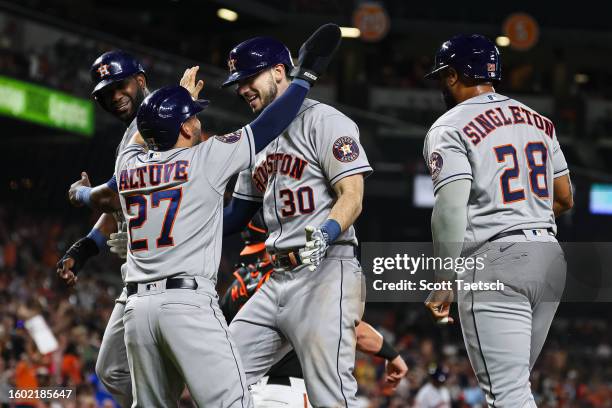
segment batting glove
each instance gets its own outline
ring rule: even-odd
[[[290,76],[297,79],[301,79],[309,82],[312,86],[319,77],[326,69],[339,46],[341,41],[341,33],[340,28],[335,24],[329,23],[320,27],[301,47],[299,51],[298,62],[297,66],[291,70]]]
[[[305,228],[306,236],[306,242],[305,246],[299,253],[302,264],[310,265],[308,270],[313,271],[317,268],[324,258],[329,245],[329,238],[327,233],[321,230],[321,228],[316,228],[313,226],[308,226]]]
[[[110,248],[110,251],[115,254],[122,259],[127,259],[128,241],[128,232],[118,232],[116,233],[111,233],[110,238],[107,242],[107,244]]]

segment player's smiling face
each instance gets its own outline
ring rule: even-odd
[[[134,117],[138,108],[144,99],[144,89],[145,87],[144,76],[141,75],[133,77],[127,78],[123,80],[112,83],[99,92],[98,97],[99,103],[114,116],[125,122],[130,122]]]
[[[275,99],[278,93],[278,87],[273,72],[274,68],[265,70],[254,76],[245,79],[238,83],[237,93],[248,103],[254,113],[259,113]]]

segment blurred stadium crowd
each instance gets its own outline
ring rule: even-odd
[[[100,41],[91,41],[81,42],[67,36],[60,36],[50,44],[40,45],[24,48],[23,39],[31,32],[24,29],[23,20],[18,18],[7,18],[0,26],[0,73],[19,79],[25,80],[52,87],[77,96],[89,98],[90,86],[89,62],[94,61],[96,57],[105,51],[113,47]],[[141,55],[142,62],[153,72],[163,72],[167,69],[163,64],[158,67],[155,63],[156,59]],[[66,61],[79,61],[84,63],[72,64],[67,64]]]
[[[55,264],[64,248],[85,232],[88,220],[70,221],[64,217],[50,214],[35,214],[15,208],[0,207],[0,396],[6,395],[8,389],[32,386],[65,386],[74,388],[76,397],[64,406],[91,408],[115,406],[110,396],[96,378],[94,370],[97,353],[107,320],[119,291],[119,260],[108,253],[93,259],[79,276],[78,290],[70,291],[60,285],[54,274]],[[359,354],[355,367],[355,374],[359,382],[363,408],[406,408],[414,406],[417,393],[425,383],[432,381],[429,372],[434,367],[442,367],[448,375],[440,386],[447,389],[454,407],[484,407],[484,401],[466,356],[458,326],[441,330],[428,319],[421,304],[368,304],[367,320],[380,330],[400,351],[411,370],[394,395],[384,386],[384,361],[378,358]],[[602,408],[612,406],[612,351],[611,346],[612,330],[605,321],[594,318],[567,319],[561,312],[553,326],[547,343],[532,375],[532,388],[540,407]],[[59,342],[58,351],[45,355],[40,355],[23,322],[34,314],[42,314]],[[220,276],[228,277],[231,273],[231,257],[226,249]],[[36,408],[50,406],[39,401],[25,400],[19,406]],[[0,401],[1,407],[12,407],[6,399]],[[192,406],[185,395],[184,406]]]
[[[15,77],[35,81],[82,96],[87,96],[89,87],[88,63],[78,64],[66,64],[67,60],[80,62],[93,61],[100,53],[114,46],[109,43],[97,40],[80,41],[75,37],[68,35],[58,38],[54,35],[53,40],[23,48],[24,37],[29,33],[20,17],[9,17],[0,27],[0,71]],[[546,66],[536,67],[535,63],[528,60],[505,62],[503,80],[500,86],[505,92],[526,94],[543,93],[562,98],[581,93],[593,97],[612,98],[612,76],[604,66],[598,70],[590,70],[580,73],[588,76],[588,81],[574,81],[574,72],[568,67],[566,53],[561,48],[553,50],[553,56]],[[362,81],[369,85],[399,88],[425,89],[435,87],[435,83],[424,80],[423,76],[432,66],[432,55],[414,56],[407,52],[403,44],[390,42],[367,51],[378,55],[367,59]],[[220,49],[210,54],[198,55],[198,61],[225,69],[225,55],[229,50]],[[152,72],[158,71],[162,74],[169,69],[151,56],[139,54],[145,66]],[[334,73],[330,72],[326,82],[334,82]],[[76,66],[78,75],[74,76]]]

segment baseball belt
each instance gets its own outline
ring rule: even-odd
[[[552,228],[536,228],[534,229],[528,229],[522,230],[524,229],[515,230],[504,232],[497,234],[488,240],[490,242],[503,238],[511,236],[520,235],[525,235],[525,231],[532,231],[535,237],[537,235],[536,231],[546,231],[549,235],[554,236],[554,232],[553,232]]]
[[[181,278],[176,277],[172,278],[167,278],[165,288],[168,289],[187,289],[194,290],[198,288],[198,282],[193,278]],[[127,295],[128,297],[137,293],[138,291],[138,283],[126,283]],[[151,283],[151,289],[156,289],[156,283]]]
[[[272,255],[272,263],[275,268],[282,269],[291,270],[302,264],[302,262],[299,253],[299,248],[292,248]],[[355,257],[357,253],[357,247],[352,243],[337,243],[329,246],[328,251],[328,255],[337,255],[343,257],[348,256]]]

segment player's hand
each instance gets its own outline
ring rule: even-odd
[[[111,233],[107,244],[110,248],[110,252],[116,254],[119,258],[123,259],[127,259],[128,241],[128,236],[127,232],[119,232],[115,233]]]
[[[322,232],[320,228],[316,228],[313,226],[308,226],[305,228],[306,238],[306,243],[304,248],[299,251],[299,253],[302,264],[310,265],[308,270],[314,271],[322,261],[324,258],[329,245],[326,235]]]
[[[441,325],[451,324],[455,321],[450,315],[450,306],[454,298],[453,290],[433,290],[430,294],[425,302],[425,306],[430,312],[437,323]]]
[[[341,32],[339,26],[335,24],[329,23],[322,26],[306,40],[299,50],[298,64],[290,73],[291,77],[305,80],[312,85],[326,69],[339,46],[341,41]]]
[[[390,385],[394,391],[399,384],[402,378],[406,376],[408,372],[408,368],[406,364],[400,354],[391,361],[386,361],[386,372],[385,379],[386,383]]]
[[[193,66],[193,67],[186,69],[180,81],[180,86],[181,86],[188,90],[191,95],[192,99],[197,100],[200,92],[204,86],[204,80],[198,80],[196,84],[196,75],[199,69],[199,66]]]
[[[86,172],[81,172],[81,178],[72,184],[71,184],[68,195],[69,195],[69,200],[72,205],[76,207],[80,207],[84,204],[79,200],[77,198],[77,189],[80,187],[91,187],[90,181]]]
[[[74,286],[77,282],[78,278],[72,270],[75,264],[75,260],[71,257],[64,256],[57,264],[57,268],[56,272],[58,276],[66,285],[70,287]]]

